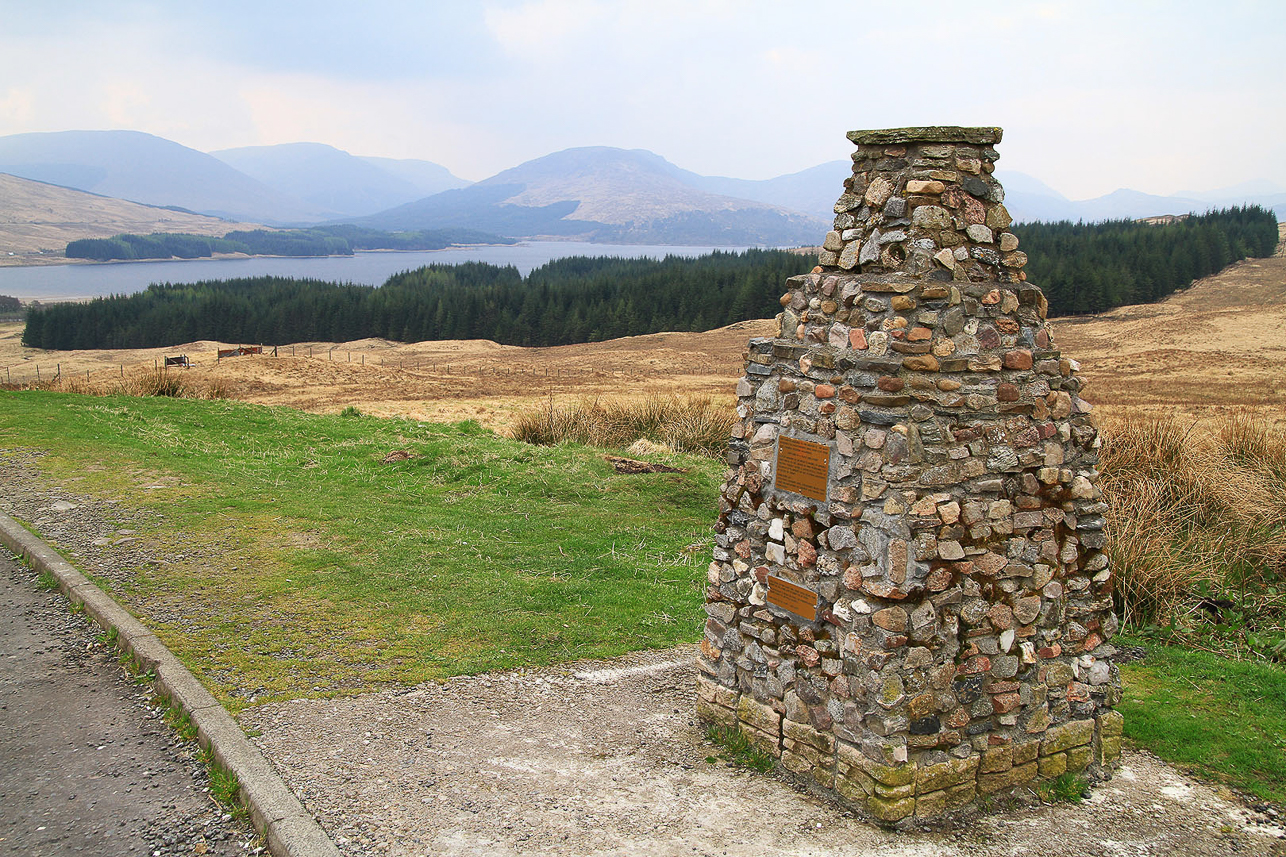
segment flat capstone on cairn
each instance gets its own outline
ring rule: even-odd
[[[1120,759],[1120,680],[1109,639],[1117,630],[1097,466],[1099,440],[1072,361],[1054,348],[1041,289],[1028,283],[1000,184],[992,177],[1000,128],[929,127],[851,132],[854,165],[813,273],[788,279],[777,336],[750,341],[709,572],[697,707],[701,718],[741,730],[799,781],[885,824],[904,825],[977,805],[1069,771],[1104,777]]]

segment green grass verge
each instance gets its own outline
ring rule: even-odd
[[[157,558],[114,578],[113,593],[147,621],[166,644],[234,711],[247,703],[367,689],[475,672],[602,656],[698,639],[703,616],[700,607],[721,464],[691,456],[670,458],[685,474],[617,475],[597,451],[579,447],[540,448],[497,436],[471,423],[441,425],[361,417],[322,416],[232,402],[23,393],[0,393],[0,457],[25,448],[45,451],[37,463],[46,476],[71,490],[148,511],[158,523],[136,535]],[[395,448],[413,453],[410,459],[383,464],[380,459]]]
[[[1154,752],[1163,759],[1271,802],[1286,803],[1286,668],[1271,663],[1231,660],[1201,651],[1171,646],[1149,646],[1146,660],[1123,666],[1124,699],[1119,708],[1125,716],[1125,736],[1136,745]]]

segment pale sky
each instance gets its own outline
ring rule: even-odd
[[[850,155],[849,130],[931,124],[1003,126],[1000,167],[1033,175],[1075,200],[1126,187],[1158,194],[1208,190],[1254,180],[1286,187],[1286,0],[1081,0],[961,2],[957,0],[537,0],[364,2],[0,0],[0,133],[86,129],[131,129],[149,132],[200,150],[304,141],[324,142],[358,155],[428,159],[472,181],[565,147],[596,145],[645,148],[697,173],[762,180]]]

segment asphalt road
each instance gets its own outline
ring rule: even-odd
[[[182,740],[163,722],[161,710],[150,704],[150,692],[135,685],[117,662],[115,652],[98,639],[98,628],[71,611],[61,594],[40,590],[35,574],[0,547],[0,857],[80,854],[111,855],[242,855],[260,852],[249,824],[234,820],[210,797],[204,768],[196,759],[196,744]]]

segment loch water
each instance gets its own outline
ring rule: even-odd
[[[0,267],[0,293],[26,300],[64,300],[140,292],[153,283],[185,283],[246,277],[279,276],[378,286],[393,274],[433,264],[451,264],[476,261],[515,266],[522,275],[552,260],[569,256],[609,256],[662,259],[667,255],[693,257],[719,250],[738,252],[746,248],[666,245],[621,245],[575,242],[530,242],[513,245],[494,245],[459,247],[436,251],[364,251],[351,256],[315,257],[264,257],[170,261],[121,262],[20,267]]]

